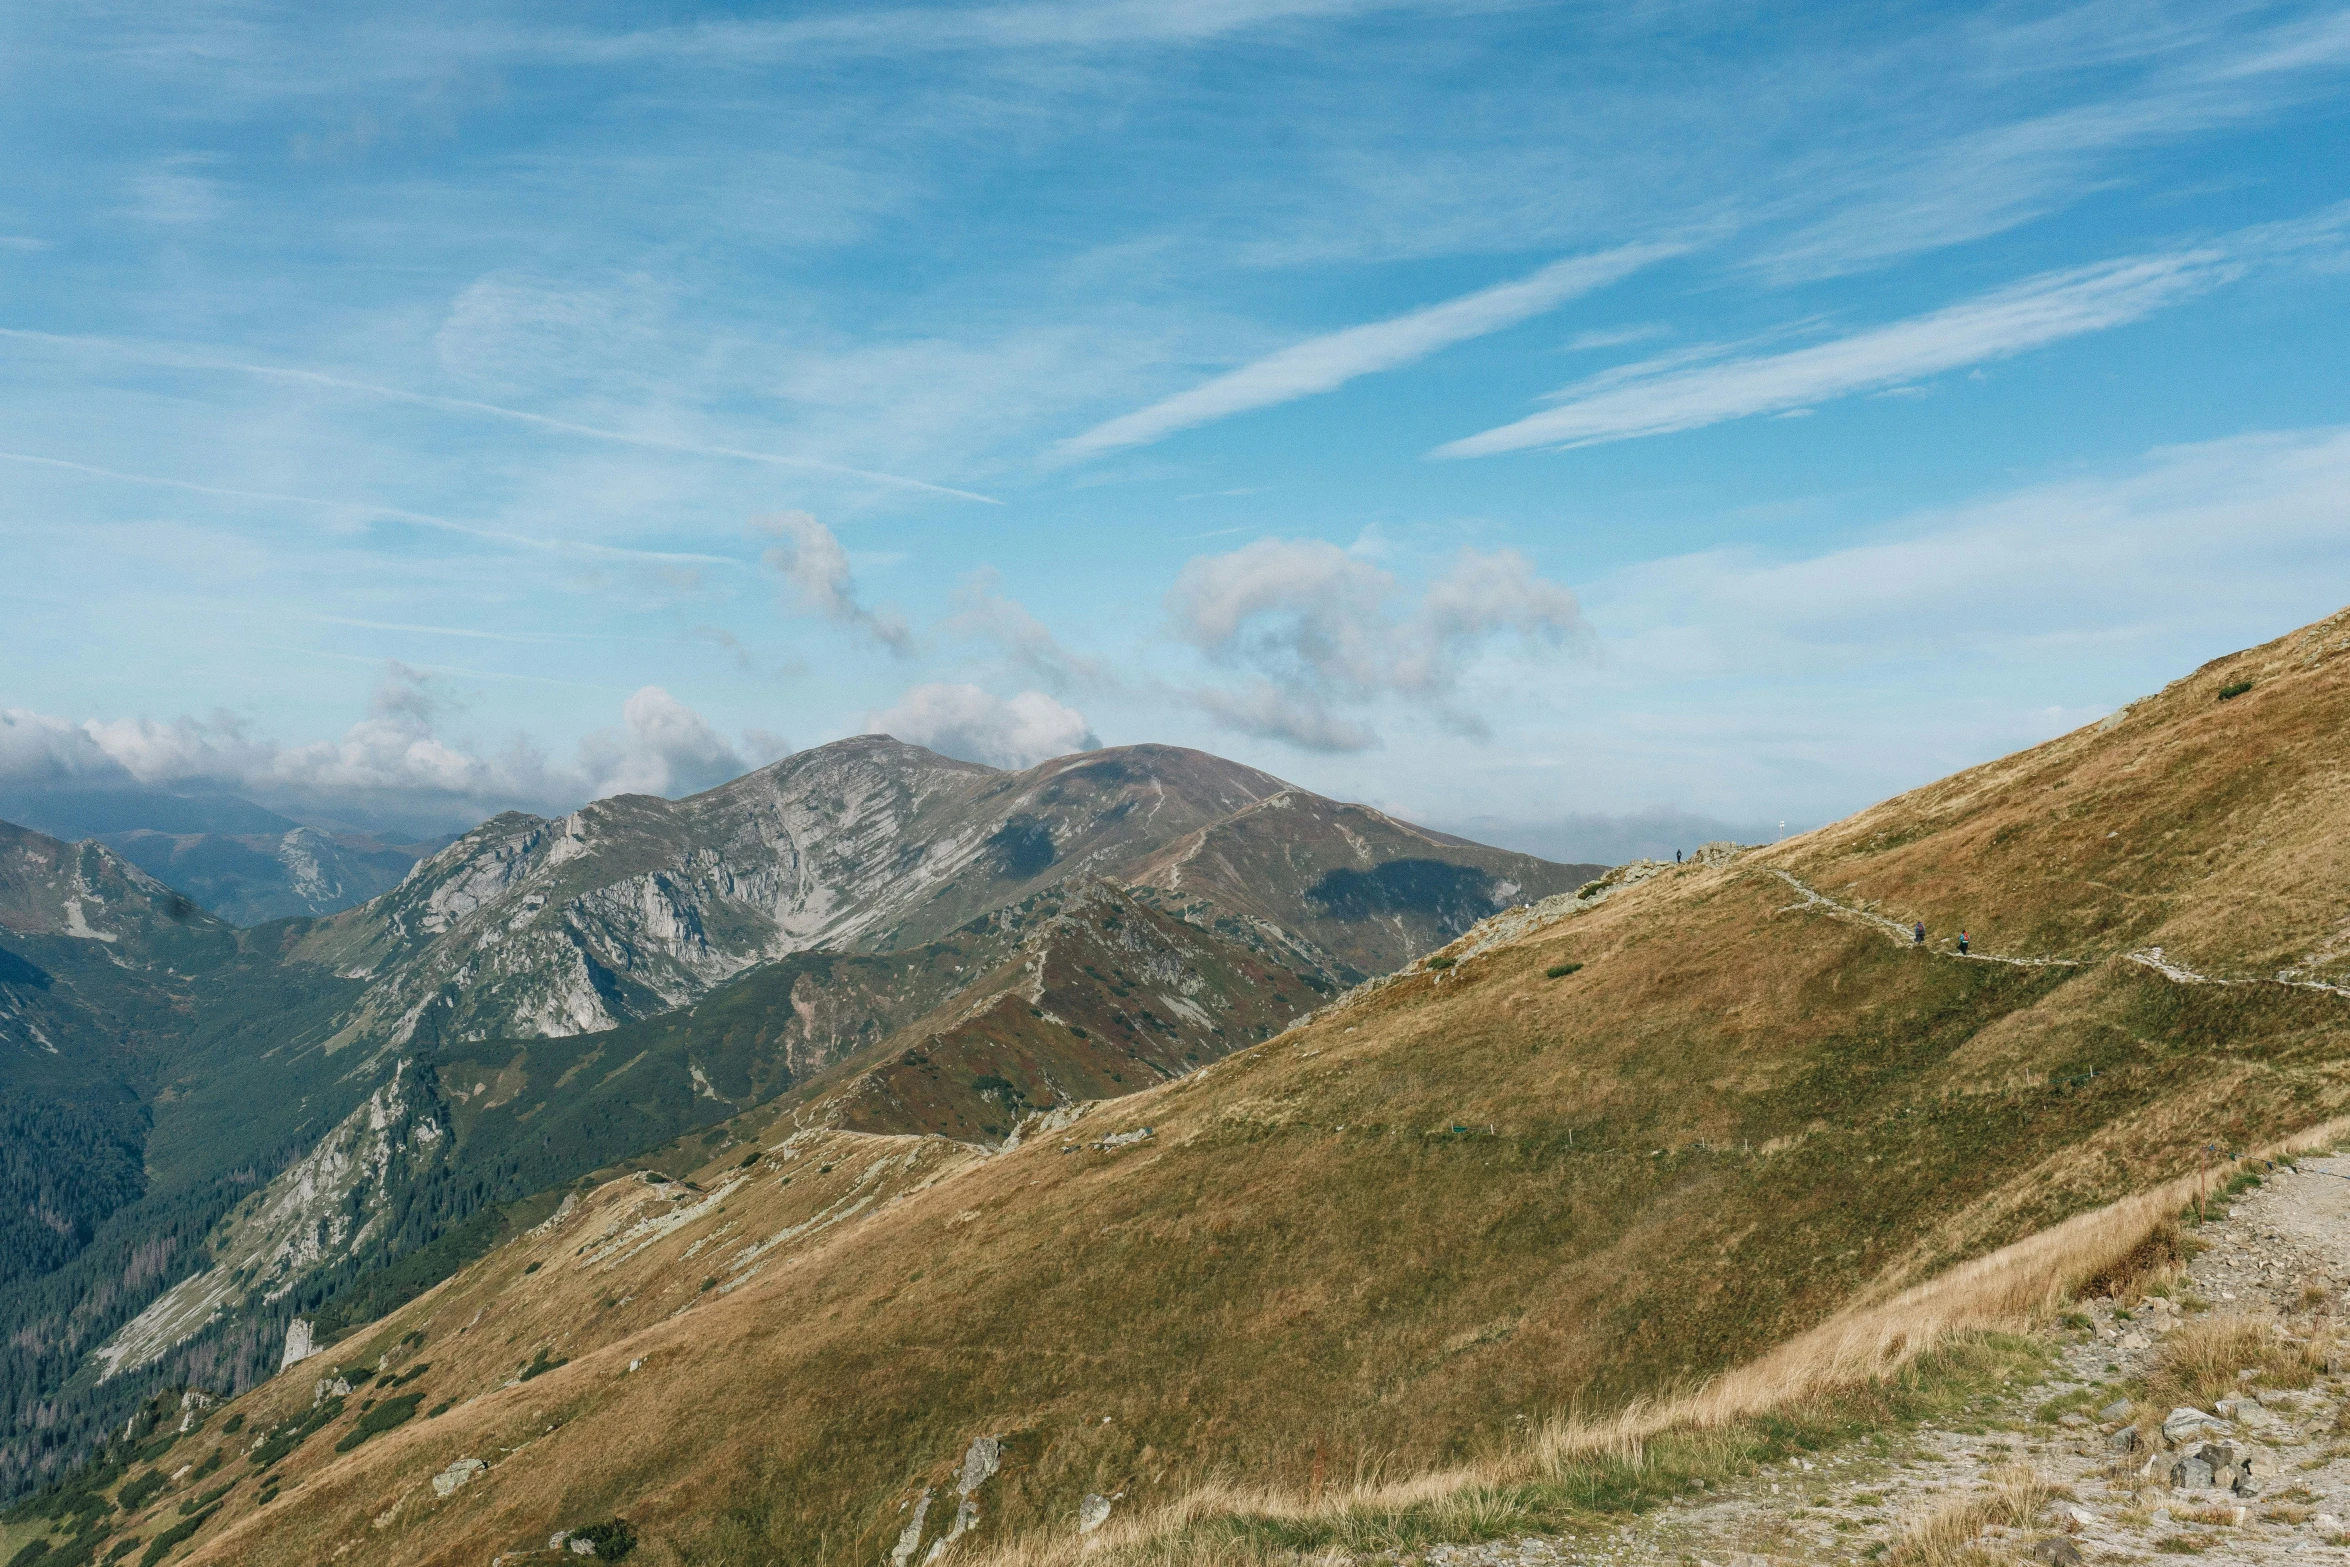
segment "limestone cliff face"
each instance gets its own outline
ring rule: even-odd
[[[410,1043],[588,1035],[689,1005],[744,970],[802,951],[895,951],[933,940],[1073,875],[1180,889],[1183,912],[1234,910],[1254,941],[1283,947],[1284,965],[1350,975],[1403,962],[1524,890],[1553,894],[1583,871],[1470,845],[1295,790],[1261,772],[1169,746],[1072,755],[1021,773],[999,773],[871,734],[797,755],[683,802],[620,795],[553,821],[503,814],[419,865],[392,893],[314,928],[297,954],[371,982],[335,1042],[396,1050]],[[1293,824],[1315,827],[1284,850],[1266,847]]]
[[[319,1269],[349,1256],[376,1236],[404,1191],[447,1152],[448,1126],[434,1092],[409,1063],[401,1062],[388,1079],[305,1154],[236,1208],[210,1240],[211,1265],[173,1286],[93,1352],[102,1379],[149,1365],[241,1307],[276,1304]]]
[[[1539,896],[1571,886],[1588,871],[1479,847],[1298,791],[1263,773],[1196,752],[1154,746],[1078,754],[1012,774],[964,763],[871,735],[808,751],[683,802],[631,796],[600,801],[558,820],[502,815],[419,865],[394,892],[316,927],[296,955],[371,982],[334,1044],[398,1050],[416,1042],[558,1037],[603,1031],[689,1005],[746,969],[800,952],[889,953],[932,942],[1070,877],[1146,883],[1171,893],[1187,918],[1233,920],[1232,936],[1279,951],[1279,963],[1350,977],[1398,965],[1518,896]]]

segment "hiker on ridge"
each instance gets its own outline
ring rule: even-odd
[[[1915,922],[1913,936],[1915,946],[1922,947],[1926,940],[1926,928],[1922,920]]]
[[[1958,950],[1961,955],[1967,955],[1969,948],[1969,938],[1967,933],[1963,928],[1958,937]]]

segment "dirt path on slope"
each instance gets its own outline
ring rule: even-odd
[[[2187,1562],[2287,1565],[2350,1560],[2350,1375],[2320,1375],[2307,1391],[2265,1388],[2252,1378],[2177,1447],[2161,1438],[2118,1452],[2115,1435],[2146,1412],[2138,1403],[2105,1419],[2182,1323],[2233,1314],[2269,1318],[2304,1336],[2350,1314],[2350,1156],[2301,1159],[2298,1172],[2282,1169],[2193,1232],[2206,1246],[2173,1289],[2174,1299],[2084,1302],[2075,1323],[2043,1334],[2055,1357],[2047,1380],[2000,1395],[1948,1428],[1911,1428],[1882,1441],[1774,1465],[1699,1499],[1672,1504],[1599,1538],[1435,1547],[1426,1554],[1431,1567],[1542,1567],[1562,1563],[1678,1563],[1716,1567],[1879,1562],[1914,1521],[1993,1485],[1995,1474],[2025,1467],[2058,1489],[2058,1500],[2030,1527],[1986,1529],[1971,1544],[1980,1562],[2041,1562],[2097,1564]],[[2168,1483],[2177,1462],[2222,1441],[2252,1458],[2251,1479],[2240,1489]]]

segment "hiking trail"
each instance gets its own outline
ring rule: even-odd
[[[2281,1169],[2192,1232],[2205,1247],[2167,1298],[2082,1301],[2075,1316],[2036,1335],[2054,1353],[2044,1381],[2016,1385],[1946,1425],[1894,1430],[1886,1443],[1863,1442],[1765,1466],[1746,1477],[1591,1537],[1437,1546],[1424,1553],[1429,1567],[1555,1567],[1559,1564],[1683,1564],[1687,1567],[1859,1566],[1882,1559],[1910,1525],[1951,1504],[1989,1491],[1999,1473],[2022,1465],[2054,1489],[2054,1500],[2027,1526],[1985,1528],[1969,1542],[1981,1563],[2138,1564],[2179,1556],[2271,1567],[2346,1559],[2350,1527],[2350,1375],[2320,1375],[2307,1390],[2267,1388],[2245,1379],[2175,1451],[2160,1439],[2117,1451],[2117,1432],[2173,1414],[2132,1402],[2124,1383],[2149,1371],[2180,1326],[2230,1314],[2269,1319],[2304,1337],[2350,1321],[2350,1157],[2322,1157]],[[2245,1490],[2168,1483],[2172,1470],[2209,1444],[2224,1444],[2253,1461]]]

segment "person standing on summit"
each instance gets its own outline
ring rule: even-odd
[[[1926,928],[1922,920],[1915,922],[1913,934],[1913,944],[1922,948],[1926,940]]]

